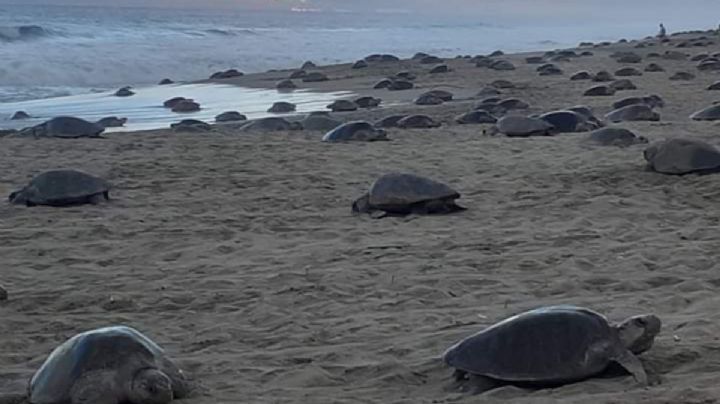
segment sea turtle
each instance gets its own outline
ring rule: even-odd
[[[127,86],[121,88],[116,91],[114,95],[118,97],[128,97],[136,94],[131,90],[131,87],[127,87]]]
[[[633,67],[626,67],[620,69],[615,72],[615,76],[625,77],[634,76],[642,76],[642,72],[637,69]]]
[[[239,130],[243,132],[265,132],[284,131],[299,130],[303,128],[299,122],[290,122],[282,118],[276,117],[268,117],[249,121],[240,126]]]
[[[595,129],[596,125],[592,124],[582,115],[573,111],[565,110],[560,110],[556,111],[552,111],[541,115],[538,117],[554,126],[553,133],[564,133],[583,132]]]
[[[95,123],[105,128],[120,127],[124,126],[128,119],[126,118],[119,118],[114,116],[105,117],[100,119]]]
[[[226,111],[216,116],[215,119],[216,122],[232,122],[243,121],[248,120],[246,116],[236,111]]]
[[[611,127],[607,127],[592,131],[587,138],[588,142],[606,146],[617,146],[626,147],[635,144],[639,144],[648,143],[648,141],[645,137],[636,135],[631,131],[623,128]]]
[[[496,50],[494,51],[487,56],[492,57],[494,57],[506,55],[505,54],[502,50]]]
[[[657,107],[661,108],[665,106],[663,99],[659,96],[654,94],[650,94],[652,95],[627,97],[613,103],[612,106],[615,109],[621,108],[629,105],[638,104],[645,104],[653,108]]]
[[[651,63],[647,65],[644,70],[646,72],[664,72],[665,70],[663,67],[656,63]]]
[[[388,116],[379,120],[374,125],[379,128],[383,128],[398,127],[398,122],[407,117],[409,115],[403,115],[400,114]]]
[[[354,103],[360,108],[372,108],[377,107],[381,104],[382,100],[380,98],[376,98],[371,96],[364,96],[354,100]]]
[[[184,119],[179,122],[170,124],[170,126],[174,131],[179,132],[206,132],[212,130],[212,126],[205,122],[199,120],[193,119]]]
[[[563,70],[553,64],[545,64],[547,65],[540,66],[537,70],[540,76],[559,75],[560,75],[564,74]]]
[[[389,89],[393,82],[393,80],[389,79],[382,79],[375,84],[373,85],[373,89],[382,89],[386,88]]]
[[[440,98],[432,94],[431,94],[426,93],[419,96],[414,100],[414,104],[419,105],[439,105],[444,103],[444,101]]]
[[[662,56],[662,58],[670,60],[684,60],[688,58],[688,55],[684,53],[677,51],[666,51]]]
[[[416,52],[411,58],[411,60],[420,60],[428,56],[430,56],[429,54],[422,52]]]
[[[358,109],[358,105],[353,102],[354,101],[348,100],[336,100],[330,104],[326,106],[329,109],[334,112],[346,112],[355,111]]]
[[[421,115],[413,115],[407,116],[401,119],[397,123],[398,128],[430,128],[439,127],[440,123],[435,121],[430,117],[426,115]]]
[[[415,80],[416,78],[416,76],[412,73],[408,71],[401,71],[395,74],[395,76],[396,78],[400,78],[408,80]]]
[[[222,79],[227,79],[239,77],[243,76],[245,74],[235,69],[229,69],[225,71],[220,71],[212,74],[210,77],[211,80]]]
[[[720,120],[720,105],[715,104],[694,113],[689,117],[693,120],[700,121],[713,121]]]
[[[515,66],[510,62],[506,60],[500,60],[493,62],[489,67],[494,70],[503,71],[508,71],[515,70]]]
[[[607,82],[612,81],[615,79],[614,78],[609,72],[605,71],[598,71],[592,78],[593,81],[598,82]]]
[[[493,124],[497,122],[497,118],[491,115],[488,111],[482,110],[475,110],[460,115],[455,118],[455,122],[459,124]]]
[[[657,112],[653,111],[652,107],[646,104],[632,104],[613,110],[605,115],[606,120],[617,123],[617,122],[630,121],[660,121],[660,116]]]
[[[292,90],[297,88],[297,85],[290,79],[283,79],[276,83],[276,89],[281,90]]]
[[[485,111],[491,114],[498,115],[504,115],[507,111],[506,109],[500,106],[495,102],[482,102],[475,105],[473,109],[477,111]]]
[[[426,92],[421,95],[430,95],[439,98],[443,101],[447,102],[452,100],[454,95],[451,92],[443,90],[431,90]]]
[[[499,119],[494,127],[490,130],[489,134],[493,135],[497,133],[502,133],[509,137],[547,136],[551,135],[554,128],[553,125],[542,119],[511,115]]]
[[[715,91],[716,90],[720,90],[720,81],[719,81],[714,82],[714,83],[707,87],[707,90]]]
[[[630,90],[634,90],[638,88],[637,87],[631,80],[627,79],[621,79],[613,81],[609,86],[609,87],[616,91]]]
[[[304,70],[301,69],[297,70],[292,71],[288,77],[288,79],[300,79],[306,76],[307,74],[308,73]]]
[[[299,122],[304,130],[313,131],[317,131],[326,132],[334,129],[343,124],[343,122],[331,118],[327,116],[315,115],[310,115]]]
[[[497,89],[511,89],[516,87],[515,84],[508,80],[504,80],[501,79],[493,81],[493,82],[489,85]]]
[[[612,87],[604,85],[596,85],[585,91],[583,95],[586,96],[610,96],[615,94],[616,90]]]
[[[393,91],[399,91],[413,89],[414,85],[411,81],[404,79],[396,79],[394,80],[390,80],[390,84],[387,87],[388,90]]]
[[[168,78],[164,78],[157,84],[160,85],[167,85],[174,84],[174,81]]]
[[[303,76],[302,79],[303,82],[321,82],[328,81],[329,79],[325,74],[318,72],[310,72]]]
[[[695,79],[695,75],[691,74],[692,73],[682,71],[678,71],[673,75],[669,78],[669,80],[676,81],[687,81]]]
[[[368,122],[364,121],[352,121],[347,123],[340,125],[324,135],[322,139],[323,142],[365,141],[384,141],[389,140],[385,131],[381,129],[378,129]]]
[[[537,387],[550,387],[580,381],[600,374],[606,370],[611,363],[617,363],[630,373],[641,386],[648,385],[647,375],[642,363],[636,356],[650,349],[661,328],[661,319],[651,314],[633,316],[616,325],[610,325],[606,317],[590,309],[573,306],[548,306],[525,312],[508,318],[453,345],[443,355],[444,362],[454,369],[455,386],[477,394],[504,384],[530,385]]]
[[[135,329],[122,325],[91,330],[75,335],[56,348],[32,377],[29,386],[29,399],[32,404],[57,404],[74,403],[111,404],[121,403],[140,404],[169,404],[172,400],[186,397],[191,389],[183,373],[156,343]]]
[[[588,80],[592,79],[592,75],[589,72],[585,71],[579,71],[571,76],[569,80],[575,81],[584,80]]]
[[[33,127],[28,130],[29,133],[36,137],[80,138],[87,137],[99,137],[105,128],[95,123],[84,120],[79,118],[66,116],[59,116],[51,119],[45,122]]]
[[[530,56],[525,58],[525,62],[528,64],[541,64],[545,63],[545,61],[544,57],[540,56]]]
[[[296,105],[292,103],[288,102],[279,101],[279,102],[272,103],[274,104],[267,110],[267,112],[274,113],[285,113],[294,112],[296,109]]]
[[[378,178],[371,186],[368,192],[356,200],[352,206],[352,212],[357,213],[364,213],[385,212],[381,215],[392,214],[402,215],[407,214],[434,214],[451,213],[466,210],[455,203],[456,199],[460,198],[460,194],[445,184],[423,177],[412,174],[402,173],[389,173]]]
[[[648,168],[660,173],[680,175],[691,173],[698,173],[702,174],[720,172],[720,151],[715,147],[702,141],[680,138],[676,138],[655,143],[651,145],[645,150],[643,155],[648,164]]]
[[[171,108],[171,109],[177,105],[179,103],[186,100],[193,101],[192,99],[188,99],[183,97],[174,97],[165,101],[164,100],[163,106],[166,108]]]
[[[10,194],[8,200],[14,204],[23,204],[27,206],[43,205],[54,206],[65,206],[89,203],[96,204],[103,199],[108,200],[111,186],[107,181],[78,170],[60,169],[47,171],[36,176],[23,188]]]
[[[18,111],[14,113],[10,119],[11,120],[23,120],[31,118],[31,116],[27,113],[24,111]]]
[[[421,64],[439,64],[443,63],[443,59],[440,58],[435,56],[429,55],[427,55],[423,57],[419,59],[418,59]]]
[[[642,61],[642,57],[634,53],[625,53],[616,58],[617,63],[639,63]]]
[[[307,70],[317,68],[317,66],[314,62],[310,61],[305,61],[301,67],[302,70]]]
[[[700,71],[715,71],[720,70],[720,62],[716,59],[709,59],[702,62],[697,65],[697,69]]]
[[[366,68],[369,66],[367,62],[364,60],[358,60],[350,67],[353,69],[361,69]]]
[[[528,109],[530,105],[526,102],[517,98],[509,98],[507,99],[503,99],[496,104],[507,111],[512,110]]]
[[[195,112],[200,110],[200,104],[189,99],[183,99],[174,104],[174,105],[171,109],[172,112],[180,113]]]
[[[449,72],[450,70],[448,66],[444,64],[440,64],[435,66],[429,71],[430,74],[434,74],[445,73]]]

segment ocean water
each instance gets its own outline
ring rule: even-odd
[[[512,51],[552,49],[573,46],[580,41],[614,40],[623,37],[643,37],[655,32],[657,22],[633,18],[620,21],[604,18],[553,20],[542,18],[502,22],[490,16],[441,16],[428,13],[423,15],[401,10],[365,12],[245,11],[199,11],[195,10],[50,6],[0,6],[0,128],[9,126],[7,119],[12,112],[28,105],[20,102],[55,97],[78,96],[98,102],[98,95],[125,85],[148,88],[166,76],[179,82],[202,79],[219,70],[233,68],[248,72],[295,67],[307,59],[322,64],[352,61],[373,53],[391,53],[406,58],[419,51],[447,57],[459,54],[482,54],[497,49]],[[72,108],[62,109],[62,98],[56,98],[47,106],[41,102],[31,105],[41,110],[38,114],[73,112]]]

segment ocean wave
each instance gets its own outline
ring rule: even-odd
[[[45,37],[52,35],[50,31],[38,25],[21,25],[23,26],[0,27],[0,41],[10,42],[13,41],[30,40]]]

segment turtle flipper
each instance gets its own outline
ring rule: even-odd
[[[644,386],[648,386],[648,377],[641,361],[632,353],[629,350],[623,349],[612,359],[620,365],[633,376],[639,385]]]

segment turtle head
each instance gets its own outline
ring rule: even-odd
[[[145,368],[137,372],[133,378],[130,390],[128,394],[129,401],[133,403],[154,404],[169,404],[173,399],[173,391],[171,381],[167,375],[158,369],[150,368]]]
[[[658,146],[656,145],[651,145],[644,150],[643,155],[646,161],[650,163],[652,162],[654,158],[658,151]]]
[[[661,320],[656,316],[652,314],[646,314],[631,317],[616,326],[616,328],[622,345],[635,354],[639,354],[646,351],[652,347],[656,335],[658,335],[661,329]]]
[[[22,190],[15,191],[11,193],[8,197],[9,202],[15,204],[26,204],[27,200],[27,194],[24,189],[20,189]]]

